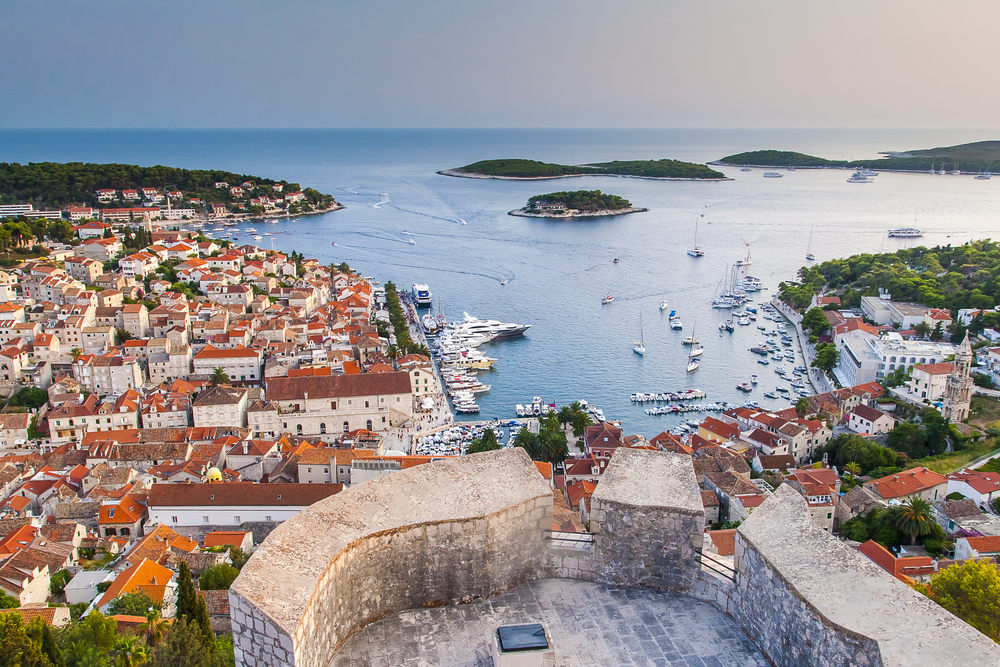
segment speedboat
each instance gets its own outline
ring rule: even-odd
[[[411,245],[416,245],[415,239],[411,238],[407,242]]]
[[[755,385],[758,384],[758,378],[756,374],[755,374],[751,376],[751,384]]]
[[[334,246],[336,246],[337,245],[335,241],[331,241],[331,245]]]
[[[663,311],[667,309],[668,305],[666,300],[662,300],[659,304],[659,311]]]
[[[606,295],[601,301],[602,305],[606,305],[612,303],[614,299],[614,297],[610,295]]]
[[[683,339],[682,342],[685,345],[696,345],[700,342],[693,336],[688,336]]]

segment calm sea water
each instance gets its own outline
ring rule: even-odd
[[[773,290],[781,280],[794,278],[809,245],[820,260],[902,247],[906,241],[885,238],[887,228],[915,224],[926,232],[921,244],[956,243],[995,235],[1000,219],[1000,177],[984,182],[969,177],[882,173],[870,184],[846,184],[847,172],[798,170],[778,179],[762,179],[762,171],[723,170],[735,180],[721,183],[667,182],[601,177],[522,182],[448,178],[433,172],[487,158],[522,157],[565,163],[666,157],[703,162],[752,148],[783,148],[834,158],[876,158],[879,151],[912,149],[994,138],[983,132],[869,130],[857,131],[362,130],[358,131],[0,131],[0,161],[64,161],[121,162],[221,169],[295,181],[333,194],[348,208],[332,214],[266,226],[277,250],[299,250],[324,262],[346,260],[361,273],[406,286],[426,281],[452,320],[464,313],[533,325],[524,339],[484,347],[487,354],[500,358],[495,370],[481,375],[493,390],[481,397],[482,416],[513,416],[513,406],[539,395],[560,405],[583,397],[624,423],[626,430],[651,436],[679,422],[680,417],[651,417],[629,400],[630,393],[699,387],[709,392],[709,400],[745,400],[734,386],[758,373],[762,381],[752,398],[772,407],[787,407],[788,401],[763,399],[762,393],[784,382],[746,350],[763,338],[753,325],[722,336],[716,328],[725,311],[712,310],[709,301],[728,268],[751,248],[754,274]],[[554,222],[507,216],[534,194],[577,188],[599,189],[626,197],[650,212],[600,220]],[[679,340],[693,329],[706,348],[700,370],[685,374],[686,351]],[[684,333],[671,331],[657,305],[663,298],[683,317]],[[638,334],[641,312],[647,353],[641,359],[630,350]],[[689,258],[696,218],[705,258]],[[609,307],[599,302],[606,293],[616,297]]]

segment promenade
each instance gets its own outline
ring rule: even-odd
[[[832,391],[834,387],[823,371],[812,367],[812,363],[816,357],[815,347],[808,342],[808,336],[801,327],[802,316],[797,313],[778,298],[777,294],[773,294],[771,302],[783,316],[791,322],[795,328],[801,350],[805,361],[805,365],[809,370],[807,376],[814,391],[818,394]]]

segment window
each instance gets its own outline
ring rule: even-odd
[[[115,508],[110,508],[109,511],[109,515],[108,513],[109,518],[114,518]]]
[[[343,424],[343,430],[345,433],[349,432],[349,423],[348,421],[344,421]]]
[[[303,432],[302,425],[297,423],[296,428],[297,435],[301,435]]]
[[[241,522],[240,516],[238,515],[234,515],[234,524],[240,524]]]
[[[329,468],[327,467],[324,468],[324,473],[329,473]]]
[[[832,517],[832,513],[828,513],[827,518],[827,519],[831,519]]]
[[[365,406],[366,408],[370,407],[370,403],[369,401],[365,401]]]
[[[331,404],[331,409],[336,410],[337,408],[337,403],[336,401],[332,401]]]
[[[265,515],[264,519],[269,522],[272,520],[271,515]]]
[[[307,472],[309,473],[313,472],[312,471],[311,467],[307,467]]]
[[[207,516],[202,516],[204,525],[209,523],[209,517]]]
[[[320,433],[322,434],[326,434],[326,427],[325,423],[320,423]]]
[[[366,429],[368,430],[372,430],[373,426],[373,424],[371,420],[367,420],[366,425]]]

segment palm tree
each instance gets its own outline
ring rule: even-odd
[[[524,448],[531,459],[536,459],[539,452],[538,439],[537,435],[533,433],[525,426],[521,428],[514,438],[513,446]]]
[[[839,458],[852,462],[856,462],[863,452],[865,447],[865,441],[859,437],[851,437],[842,445],[839,454]]]
[[[852,478],[856,478],[861,474],[862,470],[861,466],[855,462],[851,462],[845,465],[845,470],[851,474]]]
[[[223,367],[215,367],[210,377],[211,385],[216,386],[222,384],[226,384],[230,382],[230,378]]]
[[[167,623],[165,619],[160,618],[160,612],[152,607],[147,611],[146,618],[146,623],[143,627],[147,645],[151,647],[155,647],[162,637]]]
[[[139,637],[132,635],[124,635],[119,637],[112,650],[117,654],[116,661],[116,667],[131,667],[146,663],[149,656],[148,648]]]
[[[902,512],[897,521],[897,529],[911,536],[911,545],[915,545],[917,537],[931,534],[933,530],[930,515],[930,502],[914,496],[908,503],[904,503]]]
[[[70,350],[70,355],[74,362],[79,360],[83,353],[81,349],[77,347],[75,347]]]

